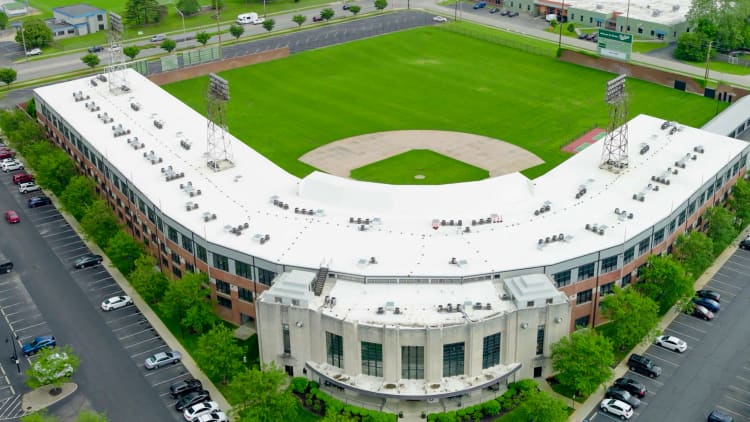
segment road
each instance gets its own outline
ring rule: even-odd
[[[170,402],[163,400],[151,379],[144,377],[142,360],[145,356],[134,357],[131,349],[127,349],[111,324],[97,307],[101,297],[115,294],[119,289],[102,266],[75,271],[70,266],[71,259],[89,251],[52,206],[29,209],[25,206],[26,197],[20,195],[11,181],[11,175],[0,174],[0,209],[15,209],[20,215],[21,223],[12,225],[0,220],[0,250],[15,263],[14,273],[0,277],[0,309],[5,317],[0,323],[0,336],[11,337],[9,323],[19,339],[18,346],[38,335],[54,334],[60,344],[69,344],[80,359],[80,367],[72,379],[80,387],[73,396],[52,407],[53,413],[59,416],[73,416],[81,409],[92,409],[106,412],[110,421],[161,421],[178,420],[179,415],[167,407]],[[28,390],[8,359],[0,359],[4,371],[17,394]],[[32,360],[21,358],[21,369],[25,372]],[[16,410],[12,409],[6,414],[0,406],[0,418]],[[10,348],[8,344],[0,355],[8,355]]]
[[[731,416],[738,422],[750,422],[750,357],[747,353],[750,348],[750,326],[747,322],[747,310],[750,305],[750,290],[748,286],[750,267],[750,252],[738,249],[710,280],[705,288],[721,293],[721,310],[712,321],[705,321],[686,315],[678,315],[664,332],[669,335],[679,337],[688,343],[688,350],[680,354],[652,345],[643,353],[663,369],[662,376],[652,379],[629,371],[626,376],[645,384],[649,391],[631,421],[703,422],[713,409],[718,409]],[[611,416],[598,411],[588,415],[589,420],[598,422],[619,420]]]

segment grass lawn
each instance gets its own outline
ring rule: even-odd
[[[655,42],[641,41],[635,40],[632,46],[632,53],[647,53],[654,50],[666,47],[668,44],[665,42]]]
[[[231,83],[231,99],[227,115],[230,132],[291,173],[301,177],[314,170],[297,159],[305,153],[335,140],[379,131],[425,129],[460,131],[504,140],[525,148],[541,157],[546,163],[523,172],[531,179],[544,173],[569,157],[560,148],[593,127],[605,127],[609,112],[603,100],[605,83],[614,75],[560,61],[555,58],[556,45],[534,41],[548,50],[535,49],[535,54],[502,45],[517,42],[521,49],[528,40],[502,31],[476,29],[477,36],[468,35],[468,27],[451,24],[419,28],[293,55],[288,58],[220,73]],[[716,102],[700,96],[636,80],[629,80],[630,116],[645,113],[699,128],[715,114]],[[207,76],[168,85],[163,88],[204,114]]]
[[[711,61],[709,65],[710,71],[714,71],[724,73],[739,75],[746,75],[750,74],[750,67],[745,66],[736,64],[732,64],[724,62],[716,61]],[[683,60],[680,60],[681,63],[687,64],[700,69],[705,69],[706,65],[705,62],[701,63],[692,62]],[[715,78],[710,72],[708,77]]]
[[[489,177],[489,172],[485,170],[445,156],[430,150],[412,150],[368,165],[354,170],[350,173],[353,179],[392,184],[412,184],[416,185],[425,184],[432,185],[453,183],[465,181],[481,180]],[[425,179],[415,179],[415,175],[422,175]]]
[[[145,26],[137,26],[131,25],[127,26],[124,36],[127,39],[159,33],[173,32],[182,33],[182,20],[176,9],[177,0],[170,1],[168,0],[159,2],[165,4],[167,9],[167,15],[158,23]],[[224,5],[220,15],[222,22],[234,22],[238,14],[254,11],[260,14],[264,11],[263,0],[224,0]],[[330,0],[305,0],[304,3],[291,0],[275,0],[266,2],[265,10],[267,14],[296,9],[308,8],[330,3]],[[43,17],[52,17],[52,8],[78,4],[81,0],[30,0],[30,5],[40,10]],[[124,19],[124,13],[126,1],[122,0],[86,0],[87,4],[120,14]],[[215,25],[215,20],[211,18],[214,12],[211,10],[191,16],[185,16],[185,27],[190,28],[209,25]],[[211,5],[213,0],[199,0],[200,4],[206,6]],[[344,11],[336,9],[337,16]],[[347,17],[352,14],[346,13]]]

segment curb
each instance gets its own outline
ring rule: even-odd
[[[74,383],[65,383],[60,386],[60,392],[56,395],[51,394],[51,390],[53,387],[49,385],[43,386],[24,394],[22,397],[22,410],[27,414],[39,411],[48,407],[66,398],[77,391],[78,385]]]
[[[738,235],[695,282],[693,286],[694,290],[698,290],[704,287],[736,251],[739,242],[747,237],[750,232],[750,226]],[[584,421],[589,413],[596,409],[603,398],[607,387],[606,385],[602,385],[593,393],[589,397],[568,419],[569,422],[577,422]],[[667,312],[656,327],[662,331],[668,327],[680,312],[673,309]],[[627,359],[623,359],[614,369],[614,379],[624,376],[628,372]],[[634,353],[642,354],[651,345],[651,341],[642,341],[631,350],[629,354]],[[557,395],[568,402],[570,399],[566,397]]]

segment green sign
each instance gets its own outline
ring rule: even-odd
[[[598,29],[598,52],[600,56],[626,61],[629,61],[632,49],[632,43],[633,39],[632,35],[604,29]]]

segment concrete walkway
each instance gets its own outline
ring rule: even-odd
[[[47,193],[60,213],[70,225],[79,235],[92,252],[104,256],[104,264],[111,275],[126,295],[130,296],[142,314],[153,328],[171,349],[179,351],[182,355],[182,364],[193,377],[201,381],[204,389],[208,390],[213,401],[217,402],[219,406],[226,413],[231,407],[223,395],[213,383],[202,371],[190,355],[183,347],[176,338],[149,306],[140,296],[116,267],[114,267],[105,254],[98,246],[83,236],[83,232],[77,220],[64,211],[57,198],[52,193]]]

